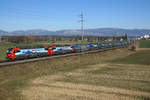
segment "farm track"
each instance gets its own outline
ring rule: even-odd
[[[25,63],[38,61],[43,60],[51,59],[63,57],[67,57],[72,56],[85,54],[98,52],[102,52],[110,50],[112,50],[125,47],[126,46],[121,46],[119,47],[107,48],[96,50],[89,51],[77,53],[73,53],[61,55],[51,56],[36,58],[21,60],[11,61],[3,60],[5,61],[0,61],[0,67],[5,66],[19,64]]]

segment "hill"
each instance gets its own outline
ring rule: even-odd
[[[84,30],[84,35],[97,36],[117,36],[115,35],[120,36],[125,34],[123,33],[127,33],[128,36],[141,36],[145,34],[150,34],[150,29],[129,29],[113,28],[98,28],[94,29],[88,29]],[[0,30],[0,35],[3,36],[22,36],[30,34],[37,35],[49,35],[62,36],[60,35],[65,36],[76,36],[81,34],[81,33],[79,29],[75,29],[63,30],[53,31],[38,29],[34,29],[32,30],[20,30],[9,32],[5,32],[7,31]]]

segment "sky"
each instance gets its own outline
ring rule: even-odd
[[[55,31],[55,30],[70,29],[80,29],[80,13],[83,12],[84,16],[84,27],[85,29],[98,28],[115,28],[136,29],[150,29],[150,0],[0,0],[0,28],[1,30],[10,31],[18,30],[39,29],[43,29]]]

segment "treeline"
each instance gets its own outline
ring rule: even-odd
[[[25,36],[5,36],[1,37],[1,42],[5,42],[20,43],[25,43],[40,42],[50,42],[54,43],[58,41],[74,41],[76,42],[81,41],[81,36],[38,36],[29,35]],[[126,36],[114,37],[110,37],[102,36],[104,37],[96,36],[84,36],[84,41],[91,42],[95,42],[95,41],[99,42],[104,41],[120,41],[121,39],[123,40],[127,40],[127,36],[125,35]]]

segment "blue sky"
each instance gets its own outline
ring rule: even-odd
[[[85,28],[102,28],[106,27],[121,28],[132,29],[137,28],[142,29],[142,28],[146,29],[150,29],[150,0],[0,0],[0,29],[8,31],[20,30],[33,29],[44,29],[51,30],[72,29],[78,29],[80,28],[80,24],[79,22],[80,18],[79,16],[81,11],[85,12],[84,13],[85,21]]]

